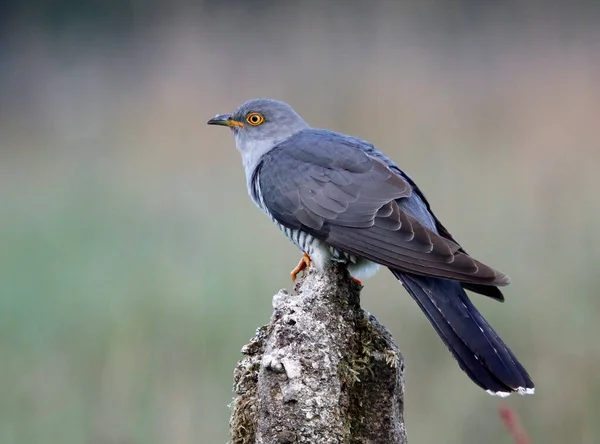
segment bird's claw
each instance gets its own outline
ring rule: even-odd
[[[363,285],[362,281],[352,276],[350,276],[350,279],[355,283],[362,287]]]
[[[303,255],[297,266],[290,272],[291,277],[293,282],[295,282],[298,274],[303,271],[308,267],[310,266],[311,262],[311,260],[309,256],[305,253],[303,253]]]

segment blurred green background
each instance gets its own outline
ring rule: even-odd
[[[595,2],[551,4],[539,1],[314,2],[62,1],[4,1],[0,18],[0,443],[226,443],[233,369],[242,347],[271,314],[271,297],[282,287],[291,288],[289,273],[300,254],[248,200],[242,168],[229,131],[204,125],[207,119],[256,96],[288,100],[311,124],[369,139],[388,154],[420,184],[440,218],[471,254],[511,275],[503,306],[476,295],[473,299],[532,374],[537,395],[499,400],[480,391],[460,370],[417,307],[388,272],[367,281],[362,305],[390,328],[406,359],[406,419],[410,443],[510,443],[496,412],[503,403],[515,408],[536,443],[600,443],[600,272],[600,210],[597,175],[600,159],[600,9]]]

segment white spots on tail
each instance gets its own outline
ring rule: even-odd
[[[521,395],[533,395],[535,392],[535,388],[527,388],[519,387],[518,389],[517,387],[517,392]]]
[[[519,387],[514,391],[520,395],[532,395],[536,392],[534,388],[532,388]],[[493,396],[497,396],[503,398],[507,397],[513,393],[514,392],[501,392],[503,391],[494,392],[490,390],[486,390],[487,393]]]

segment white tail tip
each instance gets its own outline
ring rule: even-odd
[[[536,392],[534,388],[530,388],[518,387],[515,391],[520,395],[532,395]],[[505,392],[497,391],[499,392],[494,392],[490,390],[486,390],[486,392],[493,396],[497,396],[503,398],[504,398],[512,394],[512,392]]]

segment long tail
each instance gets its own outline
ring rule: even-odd
[[[392,273],[399,279],[423,311],[441,338],[457,360],[462,370],[478,385],[493,395],[507,396],[512,392],[523,394],[534,394],[534,385],[527,372],[508,348],[471,302],[459,282],[449,280],[412,275],[391,269]]]

